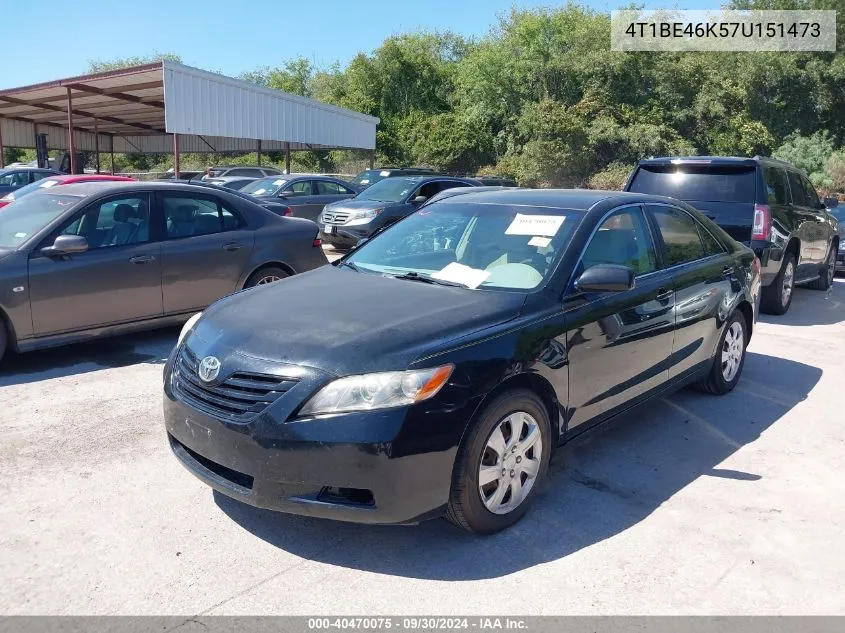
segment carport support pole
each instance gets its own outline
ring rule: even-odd
[[[0,168],[5,167],[4,158],[4,149],[2,135],[2,117],[0,117]]]
[[[180,173],[179,138],[178,134],[174,133],[173,136],[174,165],[174,177],[177,181],[180,177]]]
[[[285,173],[290,175],[291,163],[291,156],[290,143],[286,141],[285,146]]]
[[[96,169],[96,173],[99,174],[100,172],[100,159],[99,142],[98,125],[96,117],[94,120],[94,134],[95,138],[94,141],[95,147]]]
[[[257,141],[257,162],[258,166],[261,166],[261,160],[262,156],[261,152],[262,148],[261,140],[259,138]]]
[[[110,140],[110,155],[111,171],[111,175],[114,175],[115,171],[114,150],[114,135],[112,134],[109,136]]]
[[[375,158],[375,150],[371,150],[369,157],[369,169],[373,169],[374,168]]]
[[[76,174],[76,162],[75,139],[73,119],[71,87],[67,87],[67,108],[68,130],[68,145],[70,156],[70,174]]]

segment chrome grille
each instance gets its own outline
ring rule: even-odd
[[[236,421],[246,421],[261,413],[268,406],[295,385],[298,381],[294,379],[248,372],[236,372],[215,386],[200,381],[197,371],[199,360],[184,344],[178,355],[173,374],[173,383],[174,391],[182,400],[201,411],[218,418]]]
[[[341,225],[345,223],[350,217],[350,213],[341,211],[337,212],[326,211],[323,215],[323,220],[325,224]]]

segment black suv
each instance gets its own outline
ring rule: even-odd
[[[805,174],[788,163],[764,157],[745,158],[700,156],[702,157],[656,158],[639,161],[625,186],[626,191],[667,196],[688,202],[712,219],[736,240],[751,247],[760,259],[763,269],[761,310],[774,314],[783,314],[789,309],[795,284],[807,283],[814,289],[827,290],[833,281],[839,237],[836,219],[829,213]],[[824,202],[832,209],[837,203],[832,199]]]

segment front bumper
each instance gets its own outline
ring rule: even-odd
[[[346,247],[353,247],[362,239],[367,238],[375,231],[370,225],[355,225],[351,226],[341,225],[330,225],[331,229],[331,233],[326,233],[327,225],[321,222],[319,224],[321,240],[337,246]]]
[[[171,380],[172,358],[165,372],[164,419],[170,447],[182,464],[203,482],[227,496],[256,507],[302,515],[365,523],[414,523],[441,515],[448,501],[457,446],[473,407],[456,407],[454,402],[437,405],[436,398],[416,406],[368,413],[341,414],[308,419],[291,418],[290,413],[305,399],[293,389],[248,422],[232,422],[210,415],[184,402]],[[284,400],[292,398],[296,404]]]

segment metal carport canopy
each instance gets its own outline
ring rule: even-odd
[[[312,149],[374,149],[379,118],[168,61],[161,61],[150,64],[49,82],[25,87],[0,90],[0,146],[34,148],[36,132],[46,133],[48,149],[70,149],[71,139],[67,129],[73,127],[73,145],[76,150],[130,153],[168,153],[174,150],[174,135],[178,135],[179,152],[242,151],[262,151]]]

